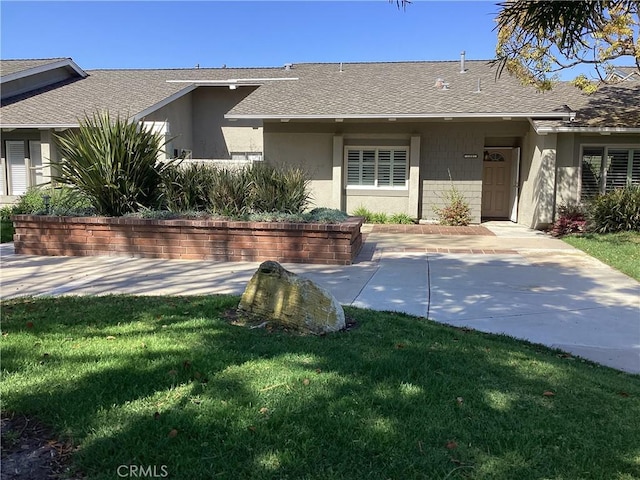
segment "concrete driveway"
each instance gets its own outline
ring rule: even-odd
[[[342,304],[381,310],[400,311],[457,326],[464,326],[492,333],[501,333],[558,348],[611,367],[640,374],[640,283],[592,258],[561,241],[510,223],[485,223],[476,235],[441,234],[423,227],[363,227],[367,235],[365,246],[355,264],[350,266],[284,265],[287,269],[310,278],[331,291]],[[1,262],[0,278],[3,298],[26,295],[92,295],[115,294],[160,295],[241,294],[258,263],[164,260],[121,257],[43,257],[15,255],[11,243],[0,246]]]

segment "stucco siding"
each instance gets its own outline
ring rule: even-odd
[[[531,228],[542,229],[547,227],[553,222],[555,206],[556,159],[557,147],[557,134],[552,134],[541,136],[531,130],[525,139],[525,145],[523,149],[521,168],[521,186],[519,202],[519,213],[518,222]]]
[[[358,207],[363,207],[370,211],[375,213],[380,212],[391,214],[399,213],[408,214],[409,207],[408,202],[408,196],[384,196],[375,192],[366,194],[365,192],[360,193],[350,192],[346,198],[346,206],[345,210],[349,213],[353,213]]]
[[[193,144],[192,137],[193,127],[192,98],[191,94],[187,94],[146,116],[144,120],[148,122],[169,122],[169,131],[167,136],[169,141],[166,146],[167,155],[170,159],[176,152],[179,156],[182,149],[193,150]]]
[[[576,141],[576,135],[571,133],[569,134],[559,134],[557,139],[556,176],[556,188],[555,205],[556,211],[559,206],[564,205],[574,205],[579,203],[580,180],[579,153],[580,148]]]
[[[350,212],[361,205],[374,212],[405,213],[413,217],[435,222],[434,207],[441,207],[446,203],[445,194],[454,184],[470,203],[474,223],[481,222],[483,154],[487,139],[496,146],[512,147],[521,146],[523,135],[528,131],[528,123],[523,121],[481,122],[453,122],[390,123],[386,122],[373,123],[293,122],[266,122],[264,136],[266,161],[281,162],[302,166],[311,176],[316,205],[342,209]],[[344,153],[340,150],[346,146],[410,146],[409,186],[407,190],[388,191],[372,189],[364,190],[346,189],[342,180],[333,177],[338,168],[344,169]]]
[[[313,206],[319,207],[340,208],[340,205],[335,205],[332,196],[332,169],[333,135],[329,133],[297,133],[273,132],[265,131],[265,161],[275,166],[284,165],[297,167],[305,171],[311,179],[310,188],[312,195]]]
[[[263,152],[263,132],[261,120],[247,120],[231,121],[224,118],[225,114],[255,89],[255,87],[240,87],[232,91],[227,87],[199,87],[191,93],[193,114],[192,149],[194,158],[223,159],[230,159],[233,152]]]

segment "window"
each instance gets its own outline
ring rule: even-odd
[[[9,140],[5,142],[5,153],[6,159],[4,159],[2,171],[0,177],[0,194],[5,195],[21,195],[25,193],[28,187],[44,182],[42,167],[41,145],[39,141]]]
[[[407,189],[407,177],[408,147],[347,147],[346,152],[347,174],[347,187],[362,187],[395,189]]]
[[[231,159],[233,160],[254,162],[263,160],[262,152],[231,152]]]
[[[601,193],[605,193],[630,184],[640,185],[640,148],[600,147],[585,147],[582,154],[581,191],[581,200],[586,201]]]

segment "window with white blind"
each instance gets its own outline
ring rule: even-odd
[[[0,186],[0,194],[17,196],[24,194],[29,187],[43,183],[44,179],[41,150],[41,143],[38,141],[8,140],[5,143],[5,158],[2,164],[2,168]]]
[[[347,147],[346,149],[347,188],[371,188],[394,189],[406,189],[408,185],[407,179],[408,163],[408,147]]]
[[[6,154],[7,158],[6,162],[8,183],[8,195],[21,195],[25,193],[28,185],[28,176],[27,165],[25,160],[26,154],[25,141],[6,141]]]
[[[599,194],[608,192],[618,188],[622,188],[628,185],[640,185],[640,147],[636,148],[607,146],[603,147],[583,147],[581,170],[581,201],[587,201]]]

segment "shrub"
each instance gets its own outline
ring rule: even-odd
[[[320,207],[312,210],[307,214],[305,216],[307,221],[314,222],[335,223],[339,223],[347,219],[348,215],[344,212],[340,210],[336,209],[332,209]]]
[[[208,190],[207,196],[213,211],[225,216],[238,217],[251,213],[251,180],[247,168],[235,170],[224,169],[216,169],[213,177],[213,181]]]
[[[0,220],[5,221],[9,221],[12,215],[13,215],[19,212],[16,211],[15,205],[6,205],[0,208]]]
[[[468,226],[472,221],[471,210],[469,204],[465,197],[457,189],[453,184],[452,186],[444,195],[445,205],[442,207],[433,207],[433,211],[437,216],[440,224],[450,226]]]
[[[218,170],[214,166],[198,163],[191,163],[187,165],[172,165],[163,172],[162,179],[162,203],[164,208],[176,212],[213,210],[213,206],[209,195],[216,184],[215,176]]]
[[[372,217],[375,214],[363,206],[359,206],[359,207],[355,209],[352,213],[353,216],[363,217],[364,219],[364,223],[372,223]]]
[[[415,224],[415,220],[408,215],[403,213],[396,213],[398,214],[393,214],[389,217],[388,222],[392,224]]]
[[[76,190],[69,187],[64,186],[60,187],[31,187],[19,198],[17,203],[6,210],[9,215],[16,214],[30,214],[41,215],[45,214],[56,215],[67,215],[71,216],[90,215],[94,213],[89,200]],[[45,194],[49,196],[49,209],[47,210],[44,199]]]
[[[160,136],[136,123],[131,123],[119,116],[113,121],[107,112],[86,116],[81,122],[80,130],[56,137],[63,162],[52,162],[57,171],[53,178],[57,182],[75,187],[89,199],[99,215],[117,216],[145,208],[155,208],[160,204],[161,185],[161,176],[164,170],[170,168],[171,162],[159,162],[158,158],[164,146]]]
[[[372,214],[371,219],[371,223],[378,224],[382,224],[389,223],[389,218],[387,214],[383,212],[377,212]]]
[[[591,231],[598,233],[602,233],[622,231],[640,231],[640,186],[636,185],[614,190],[595,198],[588,207],[588,217],[587,228]]]
[[[162,185],[162,198],[164,207],[172,211],[205,210],[232,217],[238,217],[254,213],[275,213],[302,214],[310,202],[309,179],[302,170],[295,168],[278,168],[265,164],[257,163],[248,167],[240,168],[221,168],[215,165],[199,164],[192,164],[184,166],[172,166],[164,171]]]
[[[279,212],[295,214],[303,212],[310,202],[309,180],[305,172],[299,168],[277,167],[262,163],[254,163],[246,171],[248,176],[250,197],[250,209],[255,212]]]
[[[569,205],[560,205],[558,208],[558,217],[553,226],[551,232],[552,236],[561,236],[576,233],[580,233],[585,231],[586,219],[585,209],[582,205],[576,204],[571,204]]]

